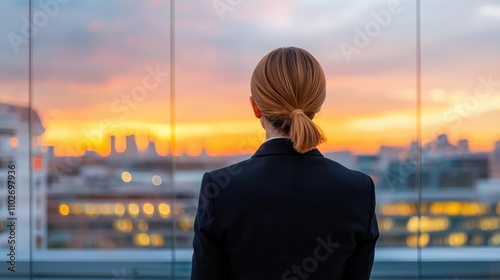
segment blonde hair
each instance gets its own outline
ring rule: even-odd
[[[310,53],[303,49],[294,47],[286,47],[274,50],[262,58],[253,72],[251,80],[251,94],[257,106],[265,117],[282,133],[290,138],[296,151],[300,153],[308,152],[326,140],[321,130],[312,120],[320,110],[326,95],[326,86],[325,77],[320,64]]]

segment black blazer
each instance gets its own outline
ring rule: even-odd
[[[375,244],[379,235],[375,211],[374,185],[370,177],[360,172],[351,170],[334,161],[327,159],[316,149],[303,154],[297,153],[288,139],[280,138],[266,141],[251,158],[233,165],[203,174],[198,210],[194,225],[195,236],[191,280],[242,280],[287,279],[291,280],[338,279],[369,279],[373,261]]]

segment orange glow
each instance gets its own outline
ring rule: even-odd
[[[134,236],[135,243],[140,246],[146,246],[150,245],[150,239],[149,235],[148,235],[144,233],[139,233]]]
[[[200,155],[203,149],[209,155],[250,154],[256,151],[265,140],[265,133],[259,126],[258,120],[253,121],[243,121],[231,123],[221,122],[211,122],[192,124],[176,124],[176,147],[175,154],[179,156],[184,154],[192,156]],[[321,145],[321,150],[337,150],[349,148],[355,151],[366,152],[376,152],[381,144],[393,145],[397,144],[406,145],[412,138],[397,133],[388,135],[386,131],[371,133],[379,138],[385,138],[385,141],[370,142],[366,141],[365,133],[361,131],[350,131],[342,136],[342,124],[335,127],[328,125],[322,125],[333,122],[326,120],[317,120],[319,124],[325,132],[329,141]],[[106,156],[110,154],[109,134],[96,141],[80,136],[82,133],[78,131],[76,123],[71,129],[69,123],[67,128],[60,127],[54,130],[49,127],[44,135],[44,144],[55,146],[55,156],[81,156],[88,150],[93,150],[102,156]],[[159,132],[152,135],[155,140],[158,154],[167,155],[170,136],[168,125],[159,126],[154,124],[141,123],[141,127],[148,127],[153,131]],[[120,153],[126,150],[124,137],[118,136],[115,142],[116,151]],[[139,150],[144,149],[145,145],[140,139],[137,144]],[[123,130],[117,131],[121,136],[128,126],[124,125]],[[129,127],[136,126],[132,122]],[[67,135],[67,137],[60,137],[60,135]]]
[[[69,209],[68,205],[66,204],[60,204],[59,209],[59,211],[60,215],[65,216],[67,216],[68,215],[70,210]]]
[[[382,205],[380,209],[381,213],[381,214],[391,216],[405,216],[410,215],[415,213],[416,209],[416,207],[414,203],[408,203],[403,202],[399,203],[395,203]]]
[[[127,233],[129,232],[133,229],[133,225],[131,221],[126,219],[118,219],[113,222],[113,225],[116,230]]]
[[[143,211],[147,216],[151,216],[153,215],[155,210],[154,206],[150,203],[146,203],[144,204],[143,205]]]
[[[11,137],[9,140],[9,145],[13,148],[17,148],[19,144],[19,141],[17,137]]]
[[[457,232],[455,233],[451,233],[447,238],[448,244],[453,247],[459,247],[465,245],[468,239],[468,237],[466,233],[461,232]]]
[[[159,234],[151,234],[150,237],[151,245],[154,246],[162,246],[164,243],[164,238]]]
[[[139,206],[135,203],[130,203],[128,206],[128,211],[130,215],[134,217],[138,215],[140,210]]]
[[[147,231],[149,227],[148,223],[147,222],[143,220],[139,220],[137,223],[137,228],[141,231]]]
[[[430,213],[434,215],[444,215],[455,216],[457,215],[466,216],[483,215],[489,212],[489,206],[483,203],[473,202],[464,202],[448,201],[446,202],[433,202],[430,207]]]
[[[449,219],[445,217],[436,218],[432,218],[424,216],[420,217],[414,216],[408,220],[407,225],[407,230],[410,232],[417,232],[419,231],[424,232],[443,231],[448,229],[450,225]]]
[[[158,205],[158,209],[160,214],[163,218],[165,218],[169,217],[171,210],[170,206],[169,205],[165,203],[162,203]]]
[[[421,247],[426,247],[428,244],[430,240],[430,237],[428,233],[424,233],[420,235],[412,235],[408,236],[406,242],[408,247],[417,247],[417,240],[418,242],[418,246]]]
[[[35,156],[34,159],[34,170],[36,171],[40,171],[42,168],[42,157],[40,156]]]
[[[243,120],[230,123],[220,121],[176,124],[176,149],[173,153],[178,156],[183,155],[198,156],[204,151],[211,156],[234,154],[253,154],[265,140],[265,134],[257,120]],[[407,147],[414,138],[414,128],[412,124],[400,124],[406,128],[389,128],[390,123],[394,120],[391,116],[387,121],[383,120],[378,124],[374,121],[354,118],[350,121],[344,122],[333,119],[318,118],[317,122],[324,132],[328,141],[320,145],[320,150],[324,152],[336,150],[351,150],[356,153],[376,153],[382,144],[392,146],[403,146]],[[106,156],[110,154],[109,133],[96,141],[85,138],[78,129],[78,124],[60,123],[48,126],[43,138],[45,144],[55,146],[55,156],[81,156],[88,150],[93,150],[102,156]],[[117,135],[115,145],[117,153],[124,152],[126,148],[124,136],[129,129],[138,125],[151,130],[151,136],[155,141],[158,154],[163,156],[168,155],[170,136],[169,125],[160,125],[152,123],[140,123],[132,122],[123,124],[119,130],[113,131]],[[471,150],[491,150],[496,135],[478,133],[469,137]],[[136,138],[138,150],[144,150],[147,146],[147,140],[140,136]],[[424,138],[431,142],[432,131],[428,131]],[[376,140],[367,141],[367,135]],[[401,116],[394,115],[396,119]],[[407,115],[410,121],[411,115]]]
[[[78,83],[65,85],[63,91],[87,98],[96,98],[100,101],[84,109],[74,106],[63,112],[50,111],[44,119],[45,132],[42,136],[44,145],[55,147],[55,156],[81,156],[88,150],[92,150],[105,157],[110,154],[109,136],[116,135],[116,152],[123,152],[126,148],[124,135],[136,135],[137,148],[142,151],[147,147],[148,136],[155,141],[158,154],[165,156],[169,153],[171,131],[168,108],[168,96],[163,95],[167,82],[150,93],[152,97],[125,109],[125,113],[111,109],[113,103],[119,101],[121,94],[129,92],[144,77],[121,73],[105,83]],[[416,136],[415,132],[414,89],[407,88],[413,77],[392,75],[390,79],[382,79],[378,76],[357,75],[344,77],[327,77],[327,98],[320,112],[315,119],[325,133],[328,140],[319,147],[324,152],[349,149],[356,153],[376,153],[381,145],[407,147]],[[179,66],[178,84],[183,90],[176,103],[175,144],[174,154],[197,156],[204,150],[208,155],[252,154],[266,138],[258,120],[254,118],[248,103],[249,89],[247,80],[221,85],[212,83],[218,74],[205,71],[193,71],[193,67]],[[433,89],[428,91],[440,96],[435,102],[427,101],[422,119],[423,123],[422,132],[423,142],[435,140],[436,131],[448,134],[450,141],[468,137],[471,150],[488,151],[492,149],[494,141],[499,138],[498,132],[489,127],[492,112],[500,105],[500,97],[492,97],[477,110],[471,113],[470,117],[455,119],[451,122],[442,116],[462,100],[466,93],[463,89],[449,91]],[[209,84],[211,88],[203,90],[204,96],[212,95],[210,102],[200,101],[200,89],[192,83],[193,79],[199,84]],[[55,81],[41,84],[47,91],[61,91],[59,82]],[[374,100],[373,88],[387,91]],[[349,88],[350,96],[336,94]],[[354,102],[361,99],[372,100],[378,102]],[[455,122],[461,124],[453,129]]]
[[[123,204],[119,203],[118,203],[114,205],[114,213],[118,216],[120,217],[124,215],[125,211],[125,206]]]

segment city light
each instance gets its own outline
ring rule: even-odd
[[[482,230],[484,231],[495,230],[500,228],[500,218],[492,217],[487,217],[489,218],[484,218],[480,219],[477,223],[477,227]]]
[[[105,215],[106,213],[106,205],[104,204],[98,204],[97,207],[97,213],[100,215]]]
[[[419,231],[424,232],[443,231],[448,229],[450,225],[449,219],[445,217],[437,218],[432,218],[424,216],[420,217],[420,221],[418,216],[413,216],[408,220],[407,225],[407,230],[411,232],[417,232]]]
[[[121,232],[127,233],[131,231],[133,228],[133,224],[130,220],[124,219],[115,220],[113,224],[115,228],[116,229]]]
[[[429,244],[430,238],[428,233],[423,233],[419,235],[421,236],[415,235],[411,235],[407,237],[406,242],[408,247],[417,247],[417,239],[418,241],[418,246],[421,247],[425,247]]]
[[[138,215],[140,210],[138,205],[135,203],[130,203],[128,206],[128,211],[131,216],[136,216]]]
[[[19,141],[17,137],[12,137],[9,139],[9,143],[10,147],[15,148],[17,148],[19,144]]]
[[[140,246],[148,246],[150,243],[150,239],[148,235],[144,233],[138,233],[140,234],[136,234],[134,238],[135,243]]]
[[[459,213],[463,216],[470,216],[483,215],[489,212],[489,206],[483,203],[471,202],[463,202],[462,205],[461,213]]]
[[[153,215],[155,210],[153,205],[150,203],[146,203],[144,204],[143,205],[143,211],[147,216],[151,216]]]
[[[62,213],[60,208],[60,214],[67,212],[71,212],[75,215],[79,215],[83,213],[89,216],[96,216],[101,215],[106,216],[114,214],[114,213],[118,215],[123,215],[124,211],[123,205],[119,204],[115,205],[107,203],[91,203],[85,204],[76,203],[68,205],[67,211],[65,210],[67,206],[63,207]]]
[[[66,216],[69,214],[69,208],[67,204],[60,204],[59,208],[59,212],[61,215]]]
[[[130,173],[126,171],[122,172],[122,173],[121,177],[123,181],[123,182],[127,183],[131,182],[132,178],[132,177],[131,173]]]
[[[71,206],[71,211],[72,211],[74,215],[79,215],[81,214],[83,210],[80,204],[76,203]]]
[[[103,214],[108,215],[112,215],[113,213],[113,204],[104,204]]]
[[[407,216],[415,213],[416,209],[415,204],[411,203],[406,203],[402,202],[404,203],[395,203],[382,205],[381,209],[380,209],[382,214],[385,215],[392,216],[390,215],[399,216]]]
[[[461,203],[457,202],[448,202],[443,204],[443,210],[444,214],[454,216],[459,215],[461,211]]]
[[[447,240],[449,245],[453,247],[457,247],[465,245],[467,241],[467,234],[462,232],[458,232],[456,233],[452,233],[448,236]]]
[[[95,206],[92,204],[86,204],[84,207],[84,213],[88,216],[93,216],[97,214],[97,210]]]
[[[495,233],[489,240],[490,245],[497,246],[499,246],[500,244],[500,233]]]
[[[156,175],[152,176],[152,181],[153,185],[158,186],[162,184],[162,179],[159,175]]]
[[[379,227],[382,231],[388,231],[392,230],[393,226],[393,222],[392,219],[388,218],[386,219],[380,219],[378,223]]]
[[[43,162],[42,157],[40,156],[35,156],[33,159],[33,169],[36,171],[40,171],[42,170]]]
[[[139,220],[137,223],[137,228],[141,231],[147,231],[149,227],[148,223],[147,222],[143,220]]]
[[[151,245],[156,247],[158,246],[162,246],[164,243],[164,237],[159,234],[152,234],[148,237],[150,237],[150,241]]]
[[[180,218],[179,217],[178,224],[179,228],[185,231],[189,231],[193,229],[194,221],[195,220],[189,217],[185,216]]]
[[[438,215],[459,216],[457,215],[466,216],[472,216],[483,215],[489,212],[489,206],[483,203],[473,202],[462,202],[451,201],[447,202],[433,202],[430,207],[430,213],[434,215]]]
[[[442,203],[438,202],[435,202],[431,204],[430,209],[430,213],[434,215],[440,215],[444,214],[444,212],[443,208],[444,208]]]
[[[167,218],[170,214],[171,210],[169,205],[165,203],[160,203],[158,206],[158,210],[160,214],[163,218]]]
[[[121,217],[122,216],[124,215],[125,211],[125,206],[122,204],[120,203],[116,203],[114,207],[114,211],[116,215]]]

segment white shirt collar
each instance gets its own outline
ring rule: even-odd
[[[290,137],[282,136],[275,136],[277,137],[272,137],[265,140],[265,142],[266,142],[273,139],[285,138],[289,138]]]

